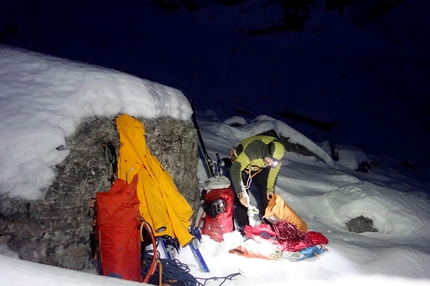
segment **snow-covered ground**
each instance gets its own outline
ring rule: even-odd
[[[328,250],[319,257],[297,262],[287,260],[275,261],[242,257],[228,252],[242,242],[242,237],[236,232],[225,235],[224,241],[218,244],[204,235],[201,250],[211,272],[202,274],[186,248],[181,253],[178,259],[187,264],[195,277],[222,277],[238,272],[242,274],[223,285],[283,285],[296,282],[301,284],[342,285],[353,283],[391,285],[430,285],[430,244],[428,238],[430,234],[429,185],[404,175],[391,167],[392,162],[385,156],[369,155],[358,148],[346,145],[338,145],[340,160],[334,163],[324,150],[327,142],[315,142],[285,123],[263,114],[250,122],[241,117],[232,117],[221,123],[218,118],[226,115],[207,110],[198,113],[199,124],[210,157],[218,153],[223,157],[228,155],[228,149],[246,137],[272,128],[293,142],[302,144],[323,158],[325,162],[288,152],[283,159],[283,165],[275,189],[289,205],[306,221],[310,229],[322,233],[329,239]],[[0,45],[0,136],[2,140],[0,147],[1,168],[0,183],[2,193],[32,199],[44,197],[40,189],[50,184],[54,176],[51,167],[65,159],[67,152],[59,152],[55,148],[65,143],[64,137],[72,134],[81,119],[91,116],[111,115],[122,112],[150,118],[167,115],[187,120],[191,117],[190,103],[181,91],[129,75],[95,66],[81,64]],[[67,270],[20,260],[6,245],[0,245],[0,285],[133,285],[134,283],[87,273]],[[351,233],[346,230],[345,222],[360,215],[371,218],[379,232]],[[364,158],[374,163],[369,174],[353,171]],[[203,164],[199,164],[198,174],[201,186],[207,178]],[[220,285],[219,281],[208,281],[207,285]],[[230,123],[242,123],[240,127],[231,127]]]

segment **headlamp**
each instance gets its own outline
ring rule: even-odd
[[[278,166],[279,162],[278,160],[273,159],[272,162],[271,167],[275,167]]]

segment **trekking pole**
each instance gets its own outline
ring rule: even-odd
[[[192,116],[192,120],[195,128],[196,128],[199,141],[200,150],[204,158],[206,166],[206,169],[208,173],[208,177],[214,177],[213,163],[207,152],[201,133],[198,125],[195,113],[193,100],[192,102],[191,100]]]
[[[217,161],[217,167],[218,175],[221,176],[222,176],[222,170],[221,172],[223,164],[221,159],[220,158],[219,153],[216,153]]]
[[[200,229],[197,224],[201,219],[198,213],[195,224],[190,226],[189,231],[194,237],[189,245],[193,255],[201,271],[208,273],[210,271],[198,247],[198,243],[201,239],[201,234]],[[198,125],[194,108],[194,104],[191,100],[192,116],[192,120],[197,133],[199,144],[199,150],[203,156],[205,163],[208,177],[215,177],[214,171],[213,167],[214,165],[212,161],[207,152],[200,130]],[[200,216],[202,216],[204,212],[202,206],[199,209]]]

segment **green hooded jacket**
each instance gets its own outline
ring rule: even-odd
[[[283,145],[275,137],[262,135],[257,135],[245,139],[236,147],[237,157],[230,168],[232,183],[236,193],[239,194],[243,191],[241,186],[242,184],[242,172],[246,169],[250,169],[254,172],[264,168],[269,167],[270,169],[267,181],[267,187],[266,191],[274,191],[274,185],[282,164],[281,160],[285,150]],[[270,168],[264,160],[265,157],[270,157],[279,160],[279,164],[274,168]],[[269,150],[271,145],[272,145],[272,155]],[[273,142],[276,144],[269,144]]]

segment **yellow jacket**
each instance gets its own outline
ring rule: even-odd
[[[139,211],[145,221],[149,223],[154,231],[155,236],[159,236],[168,235],[173,238],[177,238],[181,246],[185,246],[192,240],[192,236],[188,230],[190,224],[189,220],[193,212],[189,204],[177,189],[170,174],[163,167],[159,161],[155,157],[151,155],[146,145],[145,136],[145,130],[142,123],[136,119],[126,114],[120,116],[116,118],[117,127],[120,138],[120,142],[118,166],[118,178],[130,183],[135,174],[139,173],[139,181],[137,185],[137,194],[140,201]]]

